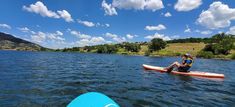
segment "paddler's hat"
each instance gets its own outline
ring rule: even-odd
[[[193,57],[188,53],[186,53],[182,56],[188,57],[193,59]]]

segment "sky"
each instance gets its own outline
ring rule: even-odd
[[[149,41],[153,38],[161,38],[165,40],[169,40],[181,38],[198,37],[202,38],[209,37],[215,34],[223,32],[231,34],[235,34],[235,0],[13,0],[0,0],[0,32],[9,33],[19,38],[33,42],[46,47],[55,49],[73,47],[111,43],[132,42]]]

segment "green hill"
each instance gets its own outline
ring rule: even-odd
[[[29,51],[43,51],[48,49],[46,48],[45,48],[39,45],[25,40],[18,38],[15,37],[9,34],[4,33],[0,32],[0,50],[14,50]]]
[[[137,55],[156,56],[179,56],[186,53],[189,53],[195,57],[211,58],[228,59],[235,59],[235,36],[228,34],[223,33],[219,34],[216,34],[209,38],[192,38],[178,39],[167,41],[162,42],[158,39],[156,38],[158,41],[140,42],[133,42],[135,43],[126,42],[115,44],[107,44],[91,46],[80,47],[66,48],[61,50],[57,50],[57,51],[70,52],[85,52],[113,54]],[[163,48],[159,48],[163,44],[164,44]],[[158,49],[159,50],[154,50],[154,49]]]

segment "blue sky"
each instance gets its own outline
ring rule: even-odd
[[[13,1],[7,0],[0,0],[0,11],[1,15],[0,20],[0,32],[10,33],[20,38],[51,48],[59,48],[79,46],[92,45],[108,43],[117,43],[126,41],[130,42],[141,41],[148,41],[153,38],[157,37],[166,40],[181,38],[196,37],[209,37],[216,33],[223,32],[233,34],[235,34],[235,1],[231,0],[166,0],[91,0],[43,0],[39,1],[35,0],[17,0]]]

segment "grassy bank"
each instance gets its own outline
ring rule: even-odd
[[[168,43],[166,48],[159,51],[155,51],[149,54],[151,56],[177,56],[181,55],[185,53],[189,53],[193,55],[194,56],[196,56],[198,52],[204,48],[205,44],[203,43]],[[131,52],[125,51],[125,49],[120,48],[117,53],[119,54],[136,55],[145,55],[148,50],[148,46],[146,45],[141,45],[141,48],[139,52]]]
[[[200,51],[204,48],[206,44],[204,43],[168,43],[165,49],[164,49],[157,51],[152,52],[147,55],[150,56],[179,56],[186,53],[190,53],[192,56],[196,57]],[[143,43],[140,47],[140,50],[138,52],[134,52],[128,51],[124,48],[120,48],[120,46],[117,50],[117,52],[111,54],[115,54],[132,55],[142,55],[142,56],[146,55],[146,52],[148,52],[148,45],[144,44]],[[235,50],[232,50],[230,54],[226,55],[213,55],[209,57],[203,57],[205,58],[209,58],[226,59],[235,59]],[[84,48],[79,48],[79,49],[75,51],[71,51],[74,52],[91,53],[96,53],[97,51],[97,49],[95,48],[88,50]]]
[[[203,43],[169,43],[167,47],[166,48],[159,51],[160,52],[155,52],[151,53],[154,55],[167,56],[178,56],[186,53],[190,53],[191,55],[196,56],[198,52],[204,48],[205,46],[205,44]]]
[[[179,56],[186,53],[190,53],[192,56],[196,57],[199,52],[204,48],[206,44],[202,43],[168,43],[167,47],[166,48],[159,51],[155,51],[149,54],[149,56]],[[142,45],[141,48],[142,49],[138,52],[124,52],[126,51],[119,52],[117,53],[121,54],[123,53],[129,55],[145,55],[145,53],[148,49],[148,46],[146,45]],[[214,55],[209,58],[224,59],[235,59],[235,50],[232,50],[230,54],[226,55]]]
[[[193,38],[179,39],[167,41],[165,41],[159,38],[155,38],[148,42],[126,42],[114,44],[104,44],[92,46],[79,47],[67,48],[58,51],[69,52],[76,52],[76,51],[80,52],[101,53],[116,54],[135,55],[156,56],[179,56],[188,53],[195,57],[209,58],[230,59],[235,59],[235,36],[233,35],[227,35],[224,33],[220,33],[222,34],[217,34],[213,36],[210,38]]]
[[[168,43],[165,49],[159,50],[160,51],[155,51],[151,53],[149,53],[149,56],[179,56],[186,53],[190,53],[191,55],[195,57],[205,46],[207,44],[203,43]],[[144,56],[148,50],[148,45],[144,44],[142,44],[139,52],[136,52],[126,51],[126,49],[122,48],[118,48],[117,52],[115,54],[133,55],[142,55]],[[233,54],[235,54],[235,50],[233,50],[232,49],[231,54],[227,55],[214,55],[210,58],[230,59],[233,59],[230,57],[234,57]],[[96,53],[97,51],[97,49],[95,48],[88,51],[91,53]],[[89,52],[83,48],[80,48],[79,51],[84,53]]]

